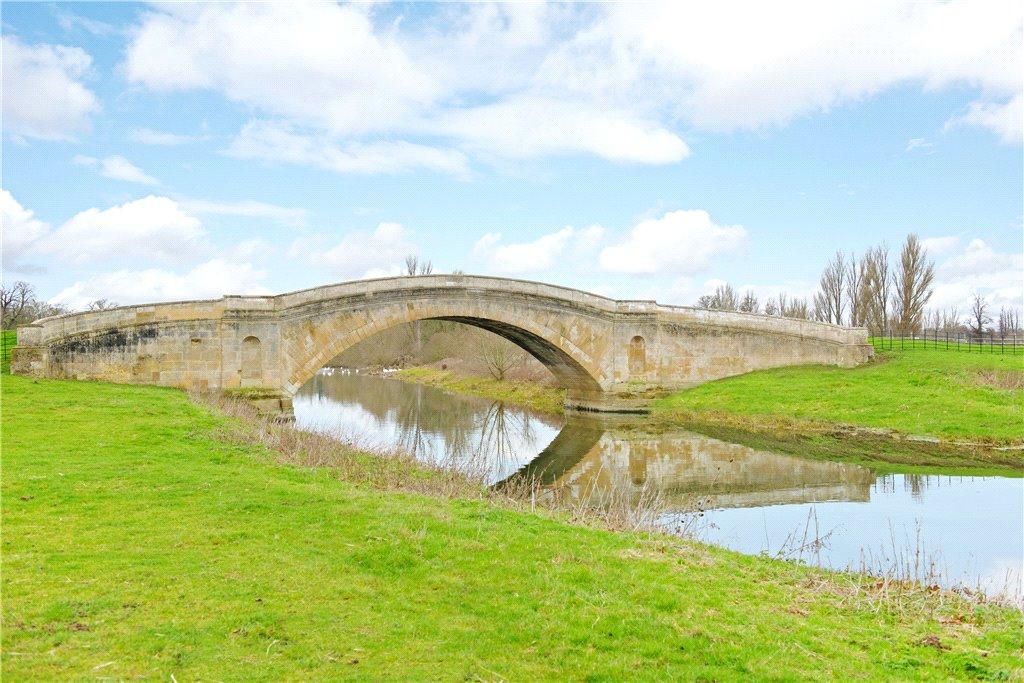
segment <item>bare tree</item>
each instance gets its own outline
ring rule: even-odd
[[[408,254],[405,258],[405,263],[407,275],[414,276],[428,275],[432,273],[432,264],[430,260],[421,262],[416,254]],[[422,339],[422,321],[416,320],[412,325],[414,352],[417,356],[421,353],[423,344]]]
[[[845,258],[842,252],[837,251],[820,276],[819,285],[819,290],[814,296],[814,312],[817,319],[827,323],[842,324],[846,306],[844,298],[846,291],[847,266]]]
[[[0,287],[0,319],[3,329],[9,329],[23,323],[31,321],[25,319],[35,301],[35,292],[32,285],[24,281],[16,281],[10,286],[4,285]]]
[[[104,298],[91,301],[87,306],[87,310],[92,311],[104,310],[114,308],[120,305],[116,302]]]
[[[728,283],[717,286],[713,294],[703,295],[697,299],[696,307],[711,310],[737,310],[740,302],[736,290]]]
[[[406,274],[410,276],[429,275],[433,270],[431,260],[421,262],[417,256],[413,254],[409,254],[405,258]]]
[[[894,306],[894,317],[896,321],[896,328],[900,334],[913,334],[921,329],[924,308],[931,296],[934,277],[934,263],[928,259],[927,253],[916,234],[911,233],[907,237],[900,254],[900,259],[896,269],[892,274]]]
[[[955,307],[950,307],[942,311],[940,323],[942,332],[953,332],[961,330],[960,313]]]
[[[699,297],[696,303],[696,308],[706,309],[710,310],[716,308],[716,300],[713,294],[707,294]]]
[[[889,329],[890,272],[888,247],[884,243],[869,250],[864,256],[866,262],[863,283],[866,300],[864,302],[866,317],[864,322],[872,334],[877,335],[886,333]]]
[[[1001,337],[1014,336],[1020,331],[1020,314],[1016,309],[1003,307],[1000,311],[998,319],[998,331]]]
[[[772,316],[779,315],[779,311],[778,306],[774,299],[768,299],[765,304],[764,309],[764,314]]]
[[[777,315],[785,317],[787,309],[789,305],[788,296],[785,292],[780,292],[777,296],[776,303],[775,301],[778,311]]]
[[[759,301],[754,291],[747,289],[739,303],[738,310],[742,312],[753,313],[758,313],[760,308]]]
[[[737,310],[739,303],[739,298],[735,289],[728,283],[717,286],[714,294],[716,302],[715,309],[732,311]]]
[[[849,314],[848,319],[851,326],[862,327],[867,324],[870,295],[867,285],[867,276],[868,260],[866,255],[858,259],[851,253],[847,266],[846,285]]]
[[[988,302],[980,293],[974,292],[968,322],[968,328],[972,335],[981,336],[985,333],[985,325],[991,321],[991,317],[987,314]]]
[[[781,315],[784,317],[798,319],[810,319],[811,309],[806,298],[791,298],[788,302],[783,310]]]
[[[41,318],[64,314],[70,312],[66,307],[38,300],[33,285],[23,281],[18,281],[9,286],[0,286],[0,323],[4,329],[9,329],[32,322]]]
[[[491,334],[485,339],[480,340],[477,350],[477,358],[484,365],[491,376],[497,380],[504,380],[510,371],[523,364],[525,360],[525,352],[514,344],[500,337]]]

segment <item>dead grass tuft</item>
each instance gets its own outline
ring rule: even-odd
[[[1007,370],[983,369],[976,372],[975,381],[979,386],[1003,390],[1016,391],[1024,390],[1024,371],[1018,370]]]

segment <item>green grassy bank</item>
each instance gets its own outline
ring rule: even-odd
[[[168,680],[303,679],[561,680],[811,678],[1003,678],[1021,675],[1022,619],[1020,612],[917,589],[879,593],[874,582],[663,538],[621,534],[566,524],[549,514],[522,513],[483,499],[430,497],[353,483],[360,461],[340,469],[279,465],[275,452],[225,435],[242,428],[173,390],[88,383],[42,381],[6,376],[3,380],[3,679],[151,678]]]
[[[1024,442],[1024,356],[920,348],[879,352],[873,362],[851,369],[820,366],[802,366],[759,371],[710,383],[659,400],[655,407],[661,410],[679,409],[722,412],[751,417],[777,417],[821,423],[839,423],[953,440],[978,440],[996,442]]]
[[[1024,355],[970,353],[920,348],[879,352],[871,363],[852,369],[823,366],[804,366],[760,371],[713,382],[659,399],[642,425],[646,429],[690,429],[728,441],[799,456],[824,458],[862,464],[885,470],[957,472],[967,474],[1021,474],[1024,470],[1024,451],[1006,447],[1024,444]],[[399,378],[558,413],[565,392],[551,387],[462,376],[428,367],[399,371]]]

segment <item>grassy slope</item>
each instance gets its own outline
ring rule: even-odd
[[[748,678],[752,673],[770,677],[1002,676],[1020,674],[1021,618],[1018,612],[946,598],[936,612],[937,599],[910,598],[907,607],[878,606],[850,589],[855,580],[690,544],[677,551],[669,542],[570,526],[548,517],[507,511],[491,504],[385,492],[340,481],[333,473],[275,465],[266,451],[226,443],[216,435],[222,421],[172,390],[26,379],[3,378],[3,675],[6,680],[137,676],[188,679],[284,678],[579,679]],[[936,636],[944,649],[923,643],[926,636]]]
[[[503,380],[461,375],[450,371],[427,367],[416,367],[399,371],[396,376],[400,379],[436,387],[451,391],[505,402],[551,413],[562,413],[566,390],[541,384],[522,381]]]
[[[919,349],[880,353],[875,362],[851,369],[816,366],[803,366],[755,372],[706,384],[659,400],[656,408],[723,412],[747,416],[767,416],[891,429],[906,433],[956,439],[980,438],[1006,441],[1024,439],[1023,391],[985,387],[978,382],[978,373],[987,370],[1024,372],[1024,356]]]

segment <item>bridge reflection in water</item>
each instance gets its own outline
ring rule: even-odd
[[[676,508],[708,507],[725,508],[828,501],[868,501],[875,475],[866,468],[828,461],[816,461],[773,454],[683,431],[652,434],[636,429],[643,423],[602,420],[570,420],[553,442],[514,477],[537,481],[544,487],[572,500],[600,506],[610,498],[639,500],[656,492],[664,503]]]
[[[613,499],[620,502],[657,495],[671,509],[744,507],[827,501],[868,501],[875,475],[866,468],[833,462],[802,459],[765,452],[684,431],[652,434],[644,431],[643,417],[574,417],[569,420],[379,377],[337,372],[317,375],[296,396],[296,413],[299,426],[331,431],[373,447],[401,449],[424,461],[456,467],[498,486],[522,482],[537,483],[547,495],[556,495],[572,502],[600,506]]]

